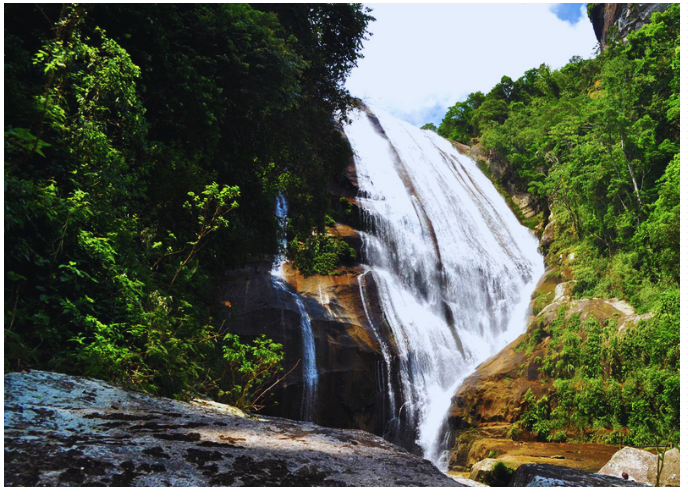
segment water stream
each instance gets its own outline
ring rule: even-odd
[[[276,216],[280,224],[279,251],[274,260],[271,273],[271,279],[273,287],[278,294],[283,293],[289,295],[296,305],[300,315],[300,319],[302,338],[302,379],[303,389],[300,415],[300,419],[304,421],[313,421],[318,381],[318,375],[315,344],[311,321],[302,297],[298,294],[290,291],[284,278],[283,267],[286,261],[286,252],[287,240],[286,236],[288,204],[283,194],[277,196],[276,207]]]
[[[443,427],[452,396],[461,382],[477,365],[497,352],[524,331],[530,295],[543,271],[543,260],[537,249],[537,239],[519,223],[497,191],[472,160],[457,153],[450,143],[430,131],[422,131],[379,110],[356,112],[344,130],[354,150],[359,186],[358,200],[368,229],[363,234],[365,260],[376,285],[386,325],[392,335],[386,342],[380,334],[381,324],[369,323],[381,345],[381,351],[386,363],[385,373],[390,420],[401,430],[411,431],[424,456],[442,468],[446,467],[442,444]],[[399,396],[403,403],[396,402],[393,385],[391,357],[394,352],[399,359]],[[360,289],[368,320],[367,297],[359,279]],[[388,341],[395,350],[388,349]]]

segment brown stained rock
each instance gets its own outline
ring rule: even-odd
[[[488,457],[490,451],[494,457],[508,466],[514,468],[526,463],[542,463],[569,467],[596,473],[619,450],[618,446],[597,444],[536,442],[514,441],[501,438],[480,438],[473,442],[467,456],[467,464],[472,465]]]
[[[545,356],[550,337],[546,336],[528,355],[525,350],[537,323],[533,322],[528,331],[494,356],[478,366],[476,370],[464,380],[455,394],[449,413],[450,426],[454,430],[456,439],[450,465],[456,468],[465,468],[482,459],[481,454],[487,454],[487,450],[481,453],[473,452],[475,443],[482,438],[499,437],[505,439],[511,424],[518,420],[524,409],[523,397],[529,388],[538,399],[549,392],[553,386],[553,379],[540,373],[537,358]],[[557,316],[558,306],[567,306],[566,318],[575,313],[579,314],[582,321],[594,316],[601,323],[610,318],[618,320],[618,333],[623,333],[641,319],[646,319],[650,315],[638,316],[627,303],[613,299],[572,300],[567,291],[570,283],[560,283],[558,279],[542,279],[540,289],[555,296],[561,291],[562,296],[542,310],[538,317],[546,334],[549,326]],[[532,433],[523,431],[519,441],[532,441],[536,439]],[[474,432],[470,435],[464,435],[469,430]]]
[[[529,357],[515,348],[526,339],[526,335],[522,335],[499,353],[480,365],[462,384],[455,394],[449,415],[454,422],[455,429],[465,426],[483,426],[489,423],[513,423],[522,414],[522,399],[529,387],[539,398],[548,388],[541,384],[533,357]],[[523,363],[524,368],[519,370]]]
[[[385,427],[385,397],[377,380],[377,372],[383,359],[378,341],[371,329],[362,304],[358,278],[366,270],[360,266],[338,269],[335,275],[305,277],[286,263],[284,272],[290,291],[299,293],[310,317],[316,350],[316,360],[319,376],[314,415],[314,422],[337,427],[356,428],[381,434]],[[302,357],[301,315],[294,298],[287,293],[276,291],[271,279],[272,260],[266,259],[247,267],[226,273],[226,284],[219,295],[219,303],[224,304],[222,333],[236,333],[248,341],[262,334],[282,345],[285,353],[284,370],[290,370]],[[299,420],[303,387],[301,365],[273,390],[275,395],[261,413]],[[370,302],[375,302],[375,284],[368,273],[364,279]],[[334,228],[345,238],[354,238],[355,230],[343,225]],[[383,322],[380,310],[374,305],[369,311],[376,323]]]
[[[120,389],[104,382],[48,372],[5,373],[5,486],[135,485],[144,487],[166,485],[203,486],[218,485],[315,487],[382,486],[454,486],[459,485],[440,472],[429,462],[364,431],[332,429],[283,419],[249,418],[233,415],[207,401],[205,406],[166,399]],[[146,423],[160,422],[171,429],[161,433],[154,428],[131,431],[130,426],[143,418]],[[114,423],[121,426],[103,428]],[[88,400],[83,394],[89,392]]]

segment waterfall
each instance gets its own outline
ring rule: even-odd
[[[371,270],[365,267],[365,271],[357,277],[362,306],[366,317],[368,326],[373,332],[376,339],[380,343],[385,366],[384,374],[381,374],[380,382],[383,384],[387,396],[389,409],[389,421],[385,428],[384,432],[389,432],[389,425],[392,424],[394,429],[398,426],[395,423],[397,416],[397,412],[395,396],[395,392],[393,388],[392,371],[392,354],[387,343],[385,342],[373,321],[369,309],[368,302],[368,298],[363,281],[365,277]]]
[[[291,292],[288,288],[284,278],[283,267],[286,261],[286,254],[287,240],[286,236],[287,228],[287,216],[288,206],[284,195],[279,194],[276,201],[276,216],[279,222],[280,234],[278,240],[280,249],[274,260],[271,273],[271,283],[278,294],[283,293],[289,295],[296,304],[300,315],[300,319],[302,338],[302,378],[303,388],[300,419],[306,421],[313,421],[314,406],[318,382],[318,376],[315,345],[311,321],[302,297],[297,293]]]
[[[366,231],[362,232],[364,257],[378,289],[381,308],[391,335],[389,340],[399,360],[399,383],[404,404],[395,404],[394,393],[389,398],[393,418],[401,428],[411,432],[426,458],[445,468],[441,442],[442,431],[452,396],[461,382],[478,364],[497,352],[524,331],[530,295],[543,271],[543,260],[537,249],[537,239],[521,226],[497,191],[472,160],[457,153],[451,144],[431,131],[420,130],[381,111],[366,108],[353,114],[351,124],[345,126],[345,132],[353,149],[359,185],[358,201],[366,224]],[[376,332],[389,374],[391,368],[389,352],[382,338]]]

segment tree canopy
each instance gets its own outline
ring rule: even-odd
[[[544,439],[560,441],[576,429],[582,438],[647,445],[660,440],[679,440],[679,221],[680,160],[679,149],[679,41],[680,5],[672,4],[664,13],[654,13],[649,23],[623,39],[610,38],[606,51],[589,61],[576,57],[558,71],[544,65],[528,71],[515,82],[506,76],[487,94],[476,93],[450,107],[437,133],[466,144],[477,143],[508,162],[503,181],[520,191],[531,193],[543,209],[542,220],[553,228],[554,238],[548,249],[547,262],[573,281],[575,298],[615,298],[627,300],[641,313],[652,312],[654,317],[623,333],[618,333],[615,320],[603,323],[575,318],[565,327],[563,313],[550,330],[549,354],[544,358],[541,373],[557,379],[550,397],[526,399],[530,406],[521,423]]]
[[[217,383],[226,374],[214,373],[225,357],[213,327],[209,287],[229,267],[244,265],[249,258],[276,251],[275,197],[282,192],[290,200],[291,237],[306,238],[324,227],[328,206],[327,181],[343,170],[351,153],[335,122],[346,118],[353,101],[342,84],[358,59],[371,17],[361,4],[268,5],[226,4],[5,4],[5,369],[40,367],[116,380],[150,391],[176,395],[199,389],[210,394],[233,387]]]

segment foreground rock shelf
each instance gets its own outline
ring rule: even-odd
[[[186,403],[123,390],[104,382],[49,372],[5,373],[5,485],[67,486],[72,485],[202,486],[209,485],[245,486],[338,486],[461,486],[440,472],[430,463],[372,434],[356,430],[339,430],[289,420],[247,417],[240,411],[220,404],[204,401]]]

